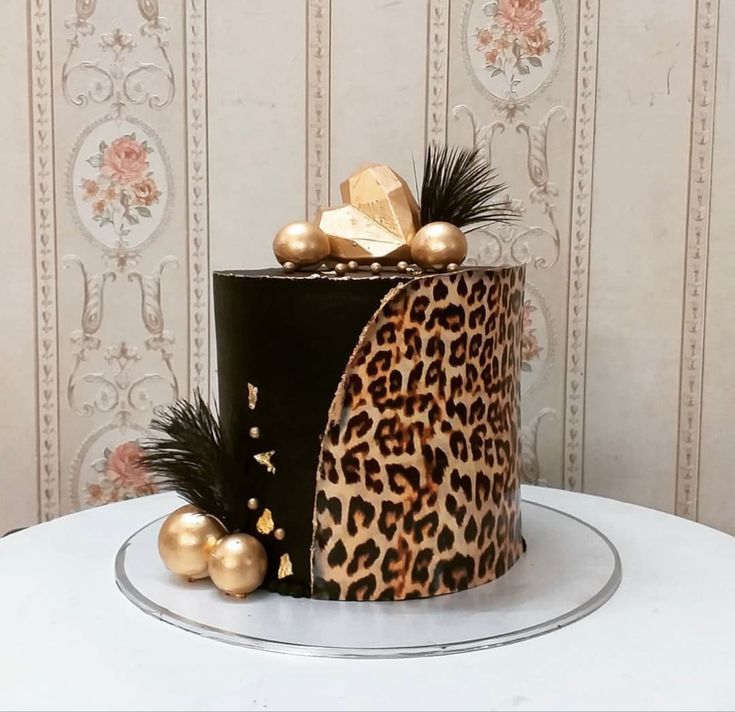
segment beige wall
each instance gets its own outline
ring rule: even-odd
[[[528,262],[528,324],[524,378],[525,472],[527,479],[637,502],[735,531],[735,462],[731,405],[735,398],[734,329],[729,313],[735,255],[731,242],[735,98],[726,38],[735,25],[735,10],[719,0],[545,0],[517,33],[542,24],[538,54],[514,75],[497,60],[485,29],[502,26],[497,4],[483,0],[289,0],[283,4],[262,0],[146,0],[106,3],[90,0],[7,0],[0,40],[0,82],[7,104],[0,121],[5,147],[2,160],[4,249],[2,291],[3,404],[0,415],[4,487],[0,494],[0,531],[145,489],[116,446],[140,436],[157,405],[216,382],[208,270],[271,264],[270,239],[279,226],[338,198],[338,183],[366,160],[390,163],[412,182],[412,156],[419,160],[428,140],[476,143],[497,165],[524,214],[523,225],[473,236],[472,257],[484,263]],[[143,157],[159,199],[138,198],[129,221],[118,194],[85,196],[84,179],[106,186],[97,155],[116,138],[133,134],[152,151]],[[128,477],[113,484],[105,472]]]

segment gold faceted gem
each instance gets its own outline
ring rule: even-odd
[[[256,523],[256,530],[261,534],[268,535],[273,531],[275,526],[271,511],[266,507]]]
[[[333,259],[343,261],[354,261],[360,264],[369,264],[377,260],[385,264],[393,264],[402,259],[407,259],[410,255],[410,251],[404,238],[388,230],[353,205],[346,205],[339,207],[326,209],[319,212],[315,220],[329,237],[330,247],[330,255]]]
[[[342,200],[355,207],[379,225],[400,238],[402,242],[408,243],[419,228],[419,208],[413,195],[403,179],[387,165],[367,165],[357,171],[340,185]]]

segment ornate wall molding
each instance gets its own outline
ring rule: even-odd
[[[186,5],[186,84],[187,138],[188,212],[189,303],[189,395],[198,389],[207,397],[210,389],[209,346],[209,234],[207,86],[206,31],[206,0],[187,0]]]
[[[428,0],[427,9],[428,14],[427,23],[426,109],[425,134],[425,146],[432,142],[446,143],[447,127],[449,42],[450,14],[450,0]]]
[[[599,0],[581,0],[579,20],[573,176],[572,183],[573,189],[571,211],[571,238],[569,262],[569,288],[567,330],[567,352],[564,432],[564,488],[581,491],[583,484],[584,420],[590,247],[590,235],[597,71],[597,49],[599,29]]]
[[[713,150],[712,132],[714,120],[719,0],[697,0],[694,54],[694,76],[692,104],[684,295],[681,353],[675,511],[678,515],[695,520],[697,515],[704,336]]]
[[[329,204],[330,196],[330,140],[331,136],[330,121],[331,69],[331,0],[306,0],[307,21],[306,50],[306,191],[306,218],[311,219],[319,208]]]
[[[41,520],[49,520],[59,514],[59,428],[58,405],[58,351],[55,198],[53,140],[53,74],[52,69],[50,0],[32,0],[29,7],[29,16],[31,51],[31,111],[32,131],[33,217],[35,257],[37,396],[38,407],[37,420],[37,444],[39,496],[39,512]]]

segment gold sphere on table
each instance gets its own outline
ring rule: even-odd
[[[410,244],[412,260],[421,267],[427,269],[442,269],[447,265],[454,263],[458,265],[462,263],[466,257],[468,248],[466,236],[458,227],[446,222],[433,222],[422,227],[413,237]]]
[[[237,597],[244,597],[259,587],[263,581],[267,570],[267,554],[262,544],[255,537],[241,533],[227,535],[220,540],[211,552],[208,566],[209,574],[214,584],[226,594]]]
[[[208,515],[192,505],[186,505],[174,511],[164,522],[159,532],[158,543],[159,554],[166,568],[178,575],[194,580],[207,577],[209,557],[216,544],[226,533],[224,526],[212,516]]]
[[[291,271],[298,267],[317,264],[328,256],[330,249],[329,238],[319,227],[308,222],[295,222],[287,225],[278,232],[273,241],[273,249],[278,262]]]

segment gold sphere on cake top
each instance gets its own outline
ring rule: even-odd
[[[326,234],[317,226],[308,222],[294,222],[283,227],[274,238],[273,247],[274,253],[278,261],[288,270],[318,264],[328,256],[330,251],[330,242]]]
[[[460,265],[466,257],[468,247],[466,238],[463,232],[454,225],[446,222],[432,222],[421,228],[411,240],[411,259],[421,267],[427,269],[444,269],[450,264]]]
[[[208,565],[209,576],[215,585],[226,594],[237,597],[244,597],[259,587],[264,580],[267,569],[267,555],[265,549],[258,539],[247,534],[240,533],[227,535],[220,540],[211,552]]]
[[[194,580],[207,577],[209,557],[217,542],[226,534],[226,530],[218,520],[206,514],[192,505],[186,505],[173,512],[164,522],[159,532],[158,543],[159,554],[165,566],[174,573],[190,580]]]

